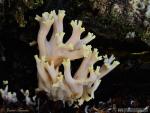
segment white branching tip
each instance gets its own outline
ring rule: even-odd
[[[92,33],[88,32],[87,38],[91,40],[95,39],[97,37]]]
[[[62,65],[63,63],[64,67],[70,66],[70,59],[63,59]]]
[[[29,42],[29,46],[33,46],[37,44],[37,41],[34,40],[34,41]]]
[[[46,62],[47,61],[46,56],[41,56],[41,60],[42,62]]]
[[[65,14],[65,10],[59,10],[58,12],[58,16],[59,20],[62,20],[64,18]]]
[[[109,59],[107,55],[102,56],[104,57],[104,63],[111,64],[114,60],[115,59],[114,55],[111,55],[111,57]]]
[[[60,85],[63,81],[64,79],[64,75],[60,74],[62,75],[58,75],[57,77],[57,81],[51,86],[54,87],[60,87]]]
[[[64,76],[61,71],[60,73],[59,71],[56,82],[54,83],[53,83],[52,87],[60,87],[60,81],[61,83],[64,79]]]
[[[63,38],[65,34],[64,32],[59,32],[54,35],[57,37]]]
[[[12,92],[12,96],[16,96],[16,92]]]
[[[42,17],[41,17],[37,15],[36,14],[35,20],[36,20],[46,25],[48,25],[48,26],[53,24],[54,20],[53,15],[51,13],[45,12],[43,14],[42,12]]]
[[[96,75],[100,75],[100,66],[97,66],[95,72]]]
[[[8,92],[8,97],[12,98],[10,97],[12,97],[12,93],[10,92]]]
[[[84,99],[82,98],[81,97],[78,101],[79,106],[83,104],[84,103]]]
[[[48,20],[49,18],[49,13],[48,12],[44,12],[43,14],[42,12],[42,19],[44,20]]]
[[[96,48],[94,48],[94,53],[98,54],[98,49]]]
[[[41,61],[38,56],[39,55],[34,55],[34,57],[36,61],[36,62],[40,63]]]
[[[58,47],[63,48],[64,48],[68,49],[73,50],[74,48],[73,44],[70,43],[66,44],[63,43],[63,38],[65,34],[64,32],[59,32],[61,33],[56,33],[55,36],[57,39],[57,41]]]
[[[102,56],[98,56],[98,60],[102,60]]]
[[[37,96],[36,95],[32,97],[33,101],[36,101]]]
[[[49,25],[53,24],[54,20],[53,15],[48,13],[43,13],[45,14],[42,14],[43,23],[47,25]]]
[[[24,93],[25,96],[29,96],[29,90],[26,90]]]
[[[109,57],[108,59],[107,55],[103,56],[104,58],[104,65],[109,69],[117,66],[118,64],[119,66],[119,62],[118,61],[114,61],[115,59],[114,55],[111,55],[110,59]]]
[[[87,45],[86,47],[86,45],[82,45],[83,51],[83,55],[84,57],[88,57],[90,53],[91,54],[92,53],[91,48],[93,47],[91,45]]]
[[[20,90],[23,95],[25,96],[29,96],[29,90],[24,91],[22,88],[21,90]]]
[[[115,60],[115,59],[114,55],[110,55],[112,56],[109,58],[109,61],[110,63]]]
[[[22,89],[20,89],[20,92],[24,94],[24,90]]]
[[[8,81],[7,80],[3,80],[3,84],[6,85],[8,84]]]
[[[94,39],[95,39],[96,36],[92,33],[88,32],[87,36],[85,38],[81,39],[81,44],[83,45],[88,43]]]
[[[94,53],[95,57],[98,57],[98,53],[99,53],[97,48],[94,48],[93,55]]]
[[[111,66],[107,55],[105,55],[103,56],[104,60],[104,64],[108,70],[109,69],[110,69]]]
[[[94,48],[93,54],[96,59],[98,60],[102,60],[102,56],[98,56],[99,53],[97,48]]]
[[[93,65],[89,66],[88,70],[89,70],[90,73],[93,73],[94,71]]]
[[[93,72],[97,75],[100,75],[100,66],[97,66],[95,71],[93,65],[91,65],[88,69],[90,73],[94,73]]]
[[[103,56],[104,59],[108,59],[108,56],[106,55]]]
[[[85,30],[84,26],[83,28],[82,25],[82,21],[78,20],[80,21],[74,20],[72,20],[71,23],[70,23],[73,28],[77,28],[82,32],[86,31]]]
[[[45,66],[47,69],[48,70],[50,68],[54,68],[54,61],[51,61],[50,64],[47,62],[45,62]]]
[[[49,13],[52,14],[55,18],[56,14],[55,10],[53,10]]]
[[[36,15],[35,20],[39,21],[40,22],[42,18],[38,15]]]
[[[64,78],[65,77],[61,74],[60,73],[57,77],[58,80],[62,81]]]
[[[78,26],[82,26],[82,21],[79,20],[78,22]]]

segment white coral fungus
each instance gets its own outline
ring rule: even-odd
[[[52,100],[57,101],[55,100],[60,100],[65,101],[69,103],[78,102],[79,105],[82,105],[84,101],[88,101],[93,98],[94,98],[94,93],[96,89],[97,89],[99,85],[101,80],[100,79],[116,67],[119,63],[118,61],[114,61],[114,55],[109,58],[106,56],[103,57],[98,55],[99,54],[98,49],[95,48],[92,52],[92,46],[90,45],[85,45],[95,38],[94,34],[89,32],[85,38],[80,39],[81,35],[85,30],[85,29],[82,25],[82,21],[76,21],[78,20],[71,21],[71,25],[73,29],[71,37],[69,38],[67,42],[63,43],[63,38],[65,34],[63,28],[63,20],[65,15],[65,11],[63,10],[59,10],[57,15],[55,11],[48,12],[44,12],[41,17],[37,15],[35,18],[40,24],[40,28],[38,34],[37,40],[39,49],[39,56],[35,55],[36,62],[37,66],[38,76],[38,89],[40,90],[44,90]],[[83,58],[83,60],[77,71],[73,76],[71,73],[71,61],[77,59],[81,59],[79,58]],[[93,67],[96,62],[103,59],[104,57],[104,64],[100,67],[99,65],[95,70]],[[47,40],[47,36],[52,26],[53,26],[53,32],[51,37],[50,40]],[[62,73],[59,68],[62,64],[64,68],[64,72]]]
[[[7,80],[2,82],[4,83],[2,84],[6,85],[4,89],[0,89],[0,93],[2,98],[3,98],[3,100],[8,102],[9,103],[16,103],[18,100],[15,92],[9,92],[8,89],[8,81]]]

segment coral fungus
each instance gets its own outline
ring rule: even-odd
[[[35,19],[39,22],[40,26],[37,39],[39,50],[39,56],[35,55],[36,62],[37,66],[38,76],[38,90],[44,90],[52,100],[61,100],[67,102],[71,104],[76,101],[79,105],[83,104],[84,101],[88,101],[93,98],[94,98],[94,93],[95,91],[98,87],[101,81],[100,79],[116,67],[119,63],[120,62],[113,60],[116,58],[112,55],[109,59],[107,56],[108,55],[102,56],[97,55],[99,54],[98,49],[94,48],[92,51],[92,45],[85,45],[95,38],[94,34],[89,32],[86,37],[80,39],[81,35],[85,30],[85,29],[82,25],[82,21],[71,21],[71,25],[73,29],[72,35],[71,36],[64,44],[63,39],[63,38],[65,34],[63,31],[63,20],[65,15],[65,11],[63,10],[59,10],[57,15],[55,11],[48,12],[44,12],[41,17],[37,15]],[[77,71],[73,76],[71,73],[71,61],[81,58],[83,58],[83,60]],[[100,60],[104,60],[104,64],[100,67],[99,65],[95,70],[94,67],[93,67],[95,63]],[[53,32],[51,37],[50,40],[47,40],[47,36],[52,26],[53,26]],[[64,72],[60,72],[60,67],[62,64],[64,68]]]

